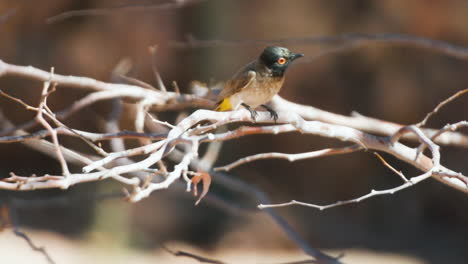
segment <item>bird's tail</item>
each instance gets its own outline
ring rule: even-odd
[[[217,103],[217,105],[215,109],[215,111],[225,111],[232,110],[232,106],[230,102],[229,97],[227,97]]]

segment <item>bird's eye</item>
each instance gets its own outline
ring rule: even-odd
[[[287,60],[285,59],[287,58],[282,57],[278,59],[277,62],[278,64],[283,65],[285,64]]]

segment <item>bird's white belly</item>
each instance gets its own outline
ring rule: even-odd
[[[255,108],[270,101],[275,94],[279,91],[280,86],[276,85],[264,85],[260,88],[258,84],[259,83],[255,83],[250,86],[245,88],[238,93],[231,96],[231,104],[234,109],[237,109],[243,102],[253,108]]]

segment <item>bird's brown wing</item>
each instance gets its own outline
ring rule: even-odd
[[[256,72],[252,70],[250,70],[243,72],[239,72],[239,73],[233,76],[233,78],[226,82],[226,83],[223,89],[220,93],[218,97],[218,102],[220,102],[225,98],[229,97],[234,94],[238,92],[249,85],[251,82],[255,80],[256,76]]]

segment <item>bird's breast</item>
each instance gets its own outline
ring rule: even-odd
[[[240,91],[235,98],[237,102],[242,103],[242,102],[254,108],[266,103],[271,100],[273,96],[277,94],[280,90],[283,84],[284,79],[275,77],[270,77],[266,78],[260,78],[255,80],[251,84]]]

